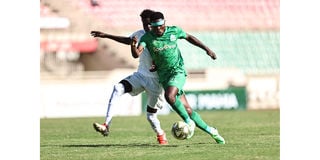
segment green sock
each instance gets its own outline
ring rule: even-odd
[[[191,120],[185,108],[184,107],[183,103],[181,102],[180,98],[176,98],[176,101],[172,107],[183,120],[187,123],[189,123],[190,119]]]
[[[195,123],[197,127],[209,134],[211,135],[210,130],[211,132],[210,126],[209,126],[203,121],[201,117],[197,112],[193,111],[192,110],[191,118]]]

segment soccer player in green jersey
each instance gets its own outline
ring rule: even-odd
[[[225,141],[223,137],[219,135],[218,131],[216,128],[208,126],[202,119],[198,113],[192,110],[187,111],[184,107],[180,99],[181,96],[185,96],[184,94],[183,87],[185,83],[187,74],[184,65],[183,59],[177,44],[177,39],[186,39],[190,43],[201,48],[214,60],[216,59],[215,53],[206,46],[199,40],[195,37],[183,31],[180,27],[174,26],[166,26],[163,14],[160,12],[154,12],[150,17],[151,26],[152,30],[144,34],[140,39],[138,47],[136,47],[137,39],[134,37],[131,46],[132,57],[138,58],[145,48],[147,48],[152,58],[157,70],[159,76],[159,80],[165,90],[165,99],[184,121],[189,125],[194,121],[199,128],[207,133],[219,144],[225,144]],[[191,112],[190,116],[187,114]]]

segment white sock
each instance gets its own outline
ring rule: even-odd
[[[159,118],[158,120],[157,115],[158,114],[154,113],[147,112],[147,119],[149,122],[152,128],[157,134],[157,135],[161,135],[165,132],[161,129]]]
[[[109,101],[107,109],[105,122],[107,125],[111,125],[110,124],[112,120],[112,118],[114,114],[113,111],[114,113],[113,109],[120,99],[120,98],[124,93],[124,88],[123,84],[119,83],[115,85],[114,84],[114,88],[112,93],[109,99]]]

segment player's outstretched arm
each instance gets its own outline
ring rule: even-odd
[[[201,48],[207,52],[207,56],[208,54],[214,61],[217,58],[215,53],[209,48],[200,41],[200,40],[193,36],[189,34],[187,34],[186,40],[190,43]]]
[[[114,40],[121,43],[129,45],[131,41],[130,37],[119,36],[113,35],[98,31],[92,31],[90,32],[91,36],[96,37],[102,38],[106,38]]]
[[[144,49],[145,48],[141,45],[140,44],[137,48],[136,45],[138,41],[137,37],[133,37],[131,43],[131,51],[132,57],[137,58],[140,56],[140,53],[141,55]]]

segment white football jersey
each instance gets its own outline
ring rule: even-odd
[[[152,59],[150,54],[147,48],[144,48],[144,50],[142,54],[140,55],[139,60],[139,64],[137,72],[138,72],[144,75],[144,76],[151,77],[158,77],[157,72],[150,72],[149,70],[152,64]],[[139,41],[141,37],[145,34],[145,32],[144,30],[140,30],[135,32],[129,37],[131,38],[135,36],[137,36],[138,40]]]

